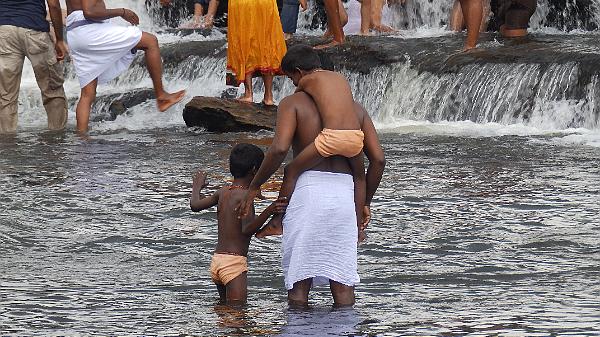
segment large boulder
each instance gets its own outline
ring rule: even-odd
[[[211,132],[227,132],[256,131],[262,129],[272,130],[275,125],[277,108],[273,106],[266,106],[261,104],[247,103],[234,99],[226,99],[211,97],[196,96],[190,102],[186,104],[183,114],[183,119],[188,127],[202,127]]]

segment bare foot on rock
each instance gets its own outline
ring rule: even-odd
[[[239,100],[237,101],[248,103],[254,103],[253,98],[254,97],[243,96],[236,99]]]
[[[337,46],[342,44],[343,43],[335,40],[334,40],[330,42],[325,44],[315,46],[314,49],[325,49]]]
[[[263,238],[267,236],[279,235],[283,235],[282,215],[274,215],[268,223],[254,235],[258,238]]]
[[[185,89],[174,93],[166,93],[166,92],[162,95],[163,96],[157,97],[157,106],[159,111],[163,112],[165,111],[175,104],[183,99],[186,93]]]

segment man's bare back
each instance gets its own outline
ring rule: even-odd
[[[319,69],[317,69],[305,75],[299,80],[296,92],[305,92],[313,99],[320,114],[322,121],[322,127],[337,130],[355,130],[360,129],[360,124],[354,110],[354,101],[348,81],[342,74],[335,72]]]

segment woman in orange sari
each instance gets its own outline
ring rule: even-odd
[[[263,103],[267,105],[273,105],[272,83],[274,75],[281,74],[280,67],[281,60],[286,52],[286,47],[282,28],[277,7],[276,0],[229,0],[228,7],[228,33],[227,68],[228,72],[227,84],[238,86],[241,82],[245,84],[245,95],[238,99],[248,102],[253,102],[252,80],[253,76],[262,76],[265,87]]]

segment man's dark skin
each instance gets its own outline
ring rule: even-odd
[[[320,116],[313,100],[306,93],[298,92],[282,100],[278,108],[277,121],[274,139],[257,174],[264,174],[271,175],[279,168],[286,156],[291,145],[295,156],[301,152],[306,146],[313,142],[322,129]],[[369,159],[369,164],[366,177],[367,183],[366,200],[362,224],[363,230],[370,219],[370,203],[381,179],[385,163],[384,153],[380,145],[374,125],[365,110],[360,105],[354,104],[365,136],[363,150]],[[290,305],[304,307],[308,305],[308,294],[311,287],[312,279],[307,279],[295,283],[292,289],[288,291],[288,301]],[[354,288],[347,286],[334,281],[330,281],[330,286],[335,306],[351,306],[355,303]],[[312,170],[340,173],[353,174],[346,158],[339,156],[325,158],[319,165],[315,166]]]

